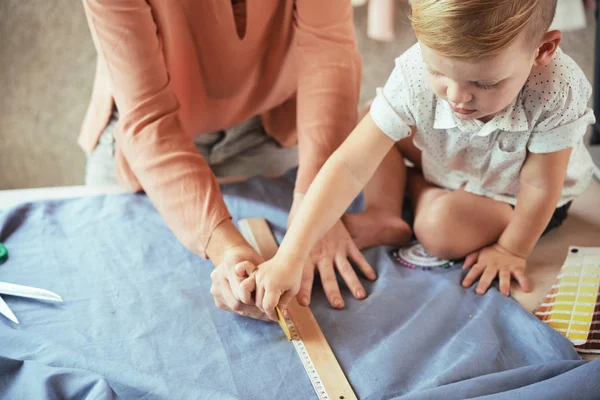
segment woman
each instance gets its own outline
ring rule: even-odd
[[[247,3],[243,0],[184,0],[170,1],[148,0],[83,0],[84,6],[98,55],[97,71],[92,97],[79,140],[81,147],[89,153],[86,181],[91,185],[110,182],[115,178],[132,191],[144,190],[179,240],[192,251],[211,260],[217,267],[212,275],[214,300],[218,307],[256,318],[266,318],[252,304],[249,293],[240,292],[239,282],[262,261],[233,225],[219,189],[217,178],[280,174],[291,167],[299,165],[291,217],[319,168],[355,126],[361,64],[355,41],[350,1],[288,0]],[[357,298],[367,296],[347,258],[353,259],[368,279],[375,279],[375,274],[357,248],[340,220],[313,252],[313,262],[306,266],[299,302],[308,305],[314,272],[318,267],[329,302],[340,309],[344,305],[335,276],[335,266]]]

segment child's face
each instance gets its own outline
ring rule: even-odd
[[[428,83],[436,95],[449,103],[458,117],[462,119],[479,119],[485,122],[492,119],[494,115],[511,104],[521,90],[529,76],[534,64],[536,54],[528,52],[518,39],[508,48],[497,55],[481,59],[462,59],[445,57],[437,54],[426,46],[421,44],[423,58],[428,67]]]

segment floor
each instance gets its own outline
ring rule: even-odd
[[[2,91],[0,98],[0,189],[10,189],[83,184],[85,156],[76,143],[79,128],[84,116],[91,91],[94,74],[96,55],[87,24],[81,1],[67,0],[39,1],[1,0],[0,5],[0,87]]]

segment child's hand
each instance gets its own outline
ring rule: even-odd
[[[281,309],[285,309],[287,305],[298,292],[300,287],[302,274],[302,263],[292,263],[286,260],[280,260],[280,257],[276,256],[274,258],[260,265],[254,276],[256,285],[255,288],[255,298],[256,306],[265,312],[272,320],[277,321],[278,317],[275,307],[279,305]]]
[[[462,269],[471,268],[462,283],[464,287],[469,287],[480,277],[476,290],[477,294],[484,294],[487,290],[494,279],[498,276],[500,283],[500,292],[506,296],[509,296],[511,276],[512,275],[519,284],[525,293],[530,291],[529,281],[525,274],[527,260],[519,256],[513,254],[499,245],[495,244],[470,254],[466,259]]]

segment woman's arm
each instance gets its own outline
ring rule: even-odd
[[[215,178],[206,162],[197,150],[190,136],[185,133],[179,118],[179,103],[171,86],[159,34],[150,5],[145,0],[84,0],[84,6],[95,45],[102,63],[106,66],[112,87],[112,92],[120,114],[120,118],[116,136],[118,146],[139,182],[169,226],[182,243],[195,253],[205,256],[207,243],[216,227],[223,223],[232,223]]]
[[[296,188],[296,192],[305,193],[316,175],[325,162],[356,126],[362,61],[356,45],[352,6],[348,1],[296,0],[294,17],[296,30],[294,44],[298,61],[297,121],[300,160]]]

